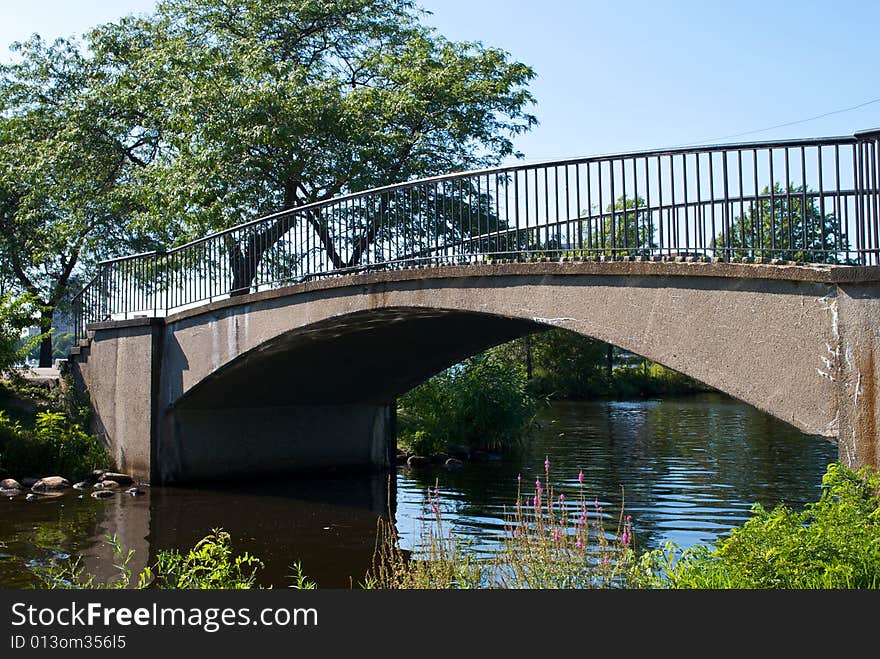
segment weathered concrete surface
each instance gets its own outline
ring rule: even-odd
[[[158,377],[160,372],[160,344],[163,325],[160,319],[140,319],[133,321],[125,321],[95,334],[88,347],[77,348],[68,366],[76,384],[88,392],[98,432],[107,445],[111,455],[122,470],[139,480],[148,482],[150,478],[157,412],[156,407]]]
[[[562,327],[606,341],[701,380],[810,433],[832,437],[851,435],[858,448],[840,456],[854,464],[876,458],[876,418],[862,407],[868,381],[858,375],[876,371],[876,361],[846,371],[839,358],[849,345],[856,361],[872,358],[875,343],[865,343],[877,330],[874,296],[879,269],[687,263],[614,262],[501,264],[388,271],[329,279],[217,302],[165,318],[155,405],[161,423],[155,428],[153,477],[165,480],[203,476],[269,461],[284,466],[324,464],[323,448],[305,448],[303,437],[319,442],[296,409],[331,405],[366,406],[375,412],[372,423],[365,415],[358,446],[341,441],[352,430],[331,413],[322,415],[321,432],[348,457],[379,453],[375,422],[398,395],[442,368],[492,345],[548,327]],[[210,456],[211,441],[196,436],[200,427],[219,437],[216,455]],[[120,324],[94,325],[95,337],[104,341]],[[852,432],[853,427],[874,428],[872,449],[865,444],[871,430]],[[237,447],[234,438],[249,434],[253,436]],[[274,426],[297,429],[288,436]],[[299,447],[286,456],[283,446]],[[100,370],[114,366],[105,359]]]
[[[833,358],[838,365],[839,435],[839,449],[841,460],[853,466],[872,465],[880,467],[880,385],[880,305],[880,286],[873,283],[840,285],[837,298],[837,341]]]

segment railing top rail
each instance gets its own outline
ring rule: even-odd
[[[126,255],[109,259],[102,260],[98,262],[98,266],[102,266],[120,262],[153,256],[157,256],[165,252],[154,250],[134,254]]]
[[[75,301],[79,298],[83,296],[88,289],[97,281],[100,276],[99,274],[96,274],[83,286],[81,290],[74,295],[71,299],[71,301]]]
[[[854,133],[854,137],[858,140],[867,140],[880,139],[880,127],[877,128],[861,130]]]
[[[820,138],[743,142],[669,148],[605,154],[569,159],[555,160],[457,172],[398,183],[348,194],[268,214],[230,228],[215,232],[167,250],[169,254],[269,221],[293,214],[306,212],[370,196],[403,190],[418,186],[494,174],[500,175],[529,170],[601,162],[660,156],[706,153],[720,151],[744,151],[758,149],[831,146],[856,144],[858,140],[855,136],[833,136]]]

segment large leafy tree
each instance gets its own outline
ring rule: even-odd
[[[777,182],[771,187],[765,187],[756,201],[752,202],[744,213],[734,219],[728,232],[721,234],[715,238],[714,249],[736,257],[750,257],[754,256],[817,263],[839,263],[848,249],[848,242],[840,227],[836,217],[832,212],[822,215],[815,193],[806,186],[783,186]]]
[[[96,54],[119,74],[117,95],[145,99],[142,109],[162,138],[159,157],[149,171],[154,216],[167,216],[168,223],[181,222],[190,237],[233,226],[269,212],[290,209],[346,193],[431,175],[492,165],[514,153],[512,137],[536,123],[528,108],[533,99],[526,86],[535,72],[498,49],[447,40],[422,24],[420,12],[409,0],[163,0],[154,15],[106,24],[89,35]],[[306,228],[326,262],[337,268],[357,265],[395,218],[394,204],[442,206],[444,200],[388,197],[376,208],[346,220],[345,245],[331,229],[332,218],[317,211],[305,215]],[[290,217],[285,217],[238,238],[226,247],[234,273],[233,289],[247,288],[265,254],[293,228]],[[455,192],[444,189],[436,194],[487,206],[486,194],[460,188]],[[451,213],[442,222],[456,222]]]
[[[18,55],[14,63],[0,67],[0,256],[17,289],[26,292],[39,310],[39,324],[44,337],[40,351],[40,366],[49,366],[53,357],[51,331],[55,312],[73,282],[78,263],[125,251],[138,243],[131,217],[136,202],[133,193],[138,171],[145,167],[155,152],[155,134],[141,126],[135,109],[123,105],[106,93],[113,74],[99,62],[83,54],[76,43],[62,40],[49,44],[36,37],[13,46]]]

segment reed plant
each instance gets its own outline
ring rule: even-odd
[[[574,502],[567,501],[564,494],[557,495],[551,479],[550,458],[545,460],[543,478],[537,477],[533,485],[524,486],[520,475],[516,500],[510,510],[505,512],[503,536],[497,548],[487,553],[477,553],[471,544],[461,541],[443,519],[440,489],[436,486],[426,494],[424,520],[415,552],[403,549],[396,528],[392,522],[380,519],[372,565],[363,584],[367,588],[400,589],[457,589],[480,588],[516,589],[571,589],[623,587],[636,555],[631,517],[624,514],[622,503],[613,532],[606,529],[606,520],[610,519],[597,500],[589,501],[582,471],[578,475],[578,495]]]

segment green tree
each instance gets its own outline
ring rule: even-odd
[[[30,337],[22,342],[21,338],[22,330],[33,325],[38,312],[38,308],[28,294],[17,296],[10,292],[0,294],[0,375],[24,359],[36,346],[42,340],[41,336]]]
[[[136,182],[136,170],[146,166],[154,151],[154,135],[138,128],[138,117],[104,93],[113,73],[99,62],[82,54],[76,44],[62,39],[48,45],[36,35],[29,41],[12,45],[18,56],[14,63],[0,67],[0,253],[11,272],[18,290],[27,292],[40,309],[39,323],[43,337],[40,350],[40,366],[50,366],[53,352],[51,331],[55,312],[67,292],[78,264],[127,249],[133,244],[130,218],[133,202],[130,190]]]
[[[490,350],[497,358],[514,363],[530,372],[531,389],[539,394],[565,398],[586,398],[602,392],[607,383],[606,370],[609,344],[563,329],[553,329],[506,343]]]
[[[757,202],[750,203],[748,210],[741,216],[735,218],[728,233],[718,234],[713,243],[713,249],[735,257],[760,257],[819,263],[837,263],[848,248],[846,238],[840,233],[837,220],[833,213],[821,214],[814,194],[807,186],[789,186],[786,190],[778,183],[774,183],[772,193],[768,186],[763,189]]]
[[[654,239],[654,226],[651,212],[647,208],[646,202],[641,196],[634,198],[627,196],[621,196],[614,203],[607,206],[602,221],[595,226],[590,226],[590,236],[592,243],[598,245],[601,252],[608,255],[623,256],[648,255],[655,246]]]
[[[89,36],[99,58],[119,73],[117,95],[145,99],[141,110],[161,137],[160,156],[149,172],[153,214],[184,223],[190,236],[237,225],[261,214],[330,199],[339,194],[452,171],[492,165],[514,153],[512,137],[537,123],[527,109],[533,98],[526,86],[535,72],[498,49],[450,41],[419,23],[420,13],[409,0],[163,0],[154,15],[105,24]],[[398,208],[433,207],[457,201],[488,208],[488,197],[465,185],[442,186],[435,199],[388,196],[378,206],[348,217],[345,236],[333,236],[333,218],[316,211],[306,215],[307,228],[324,260],[334,267],[356,266],[399,215]],[[226,251],[233,273],[233,289],[247,290],[265,255],[294,228],[289,216],[230,240]],[[461,225],[461,206],[437,217],[438,223]]]

